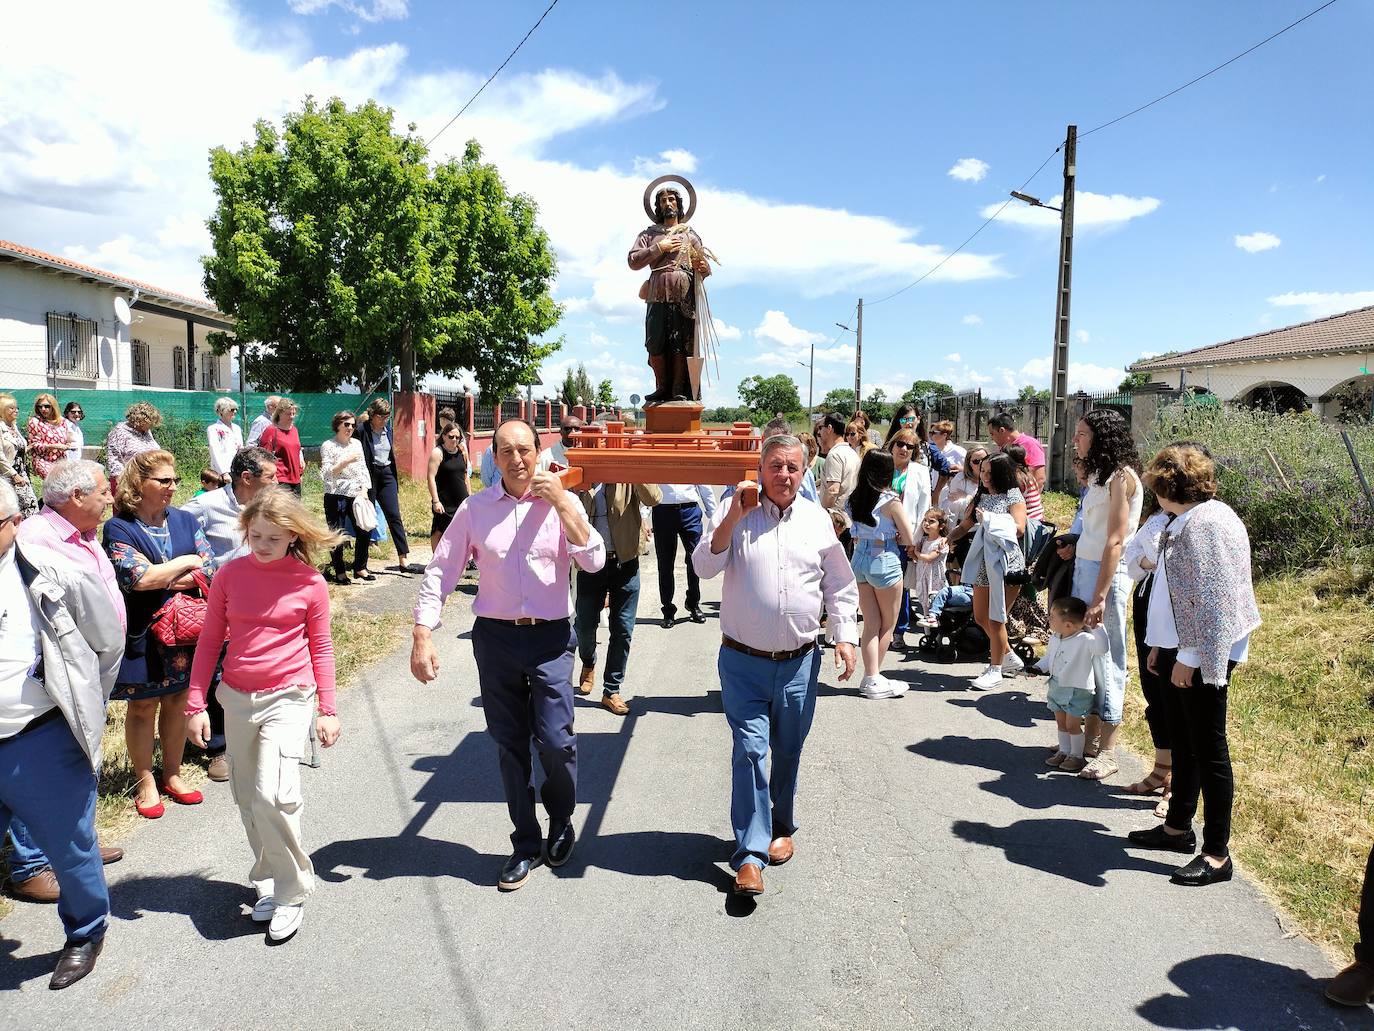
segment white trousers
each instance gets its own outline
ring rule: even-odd
[[[315,689],[292,687],[272,692],[242,693],[224,682],[216,693],[224,712],[230,788],[240,813],[254,858],[249,876],[260,899],[271,894],[279,905],[301,904],[314,890],[313,865],[301,842],[301,811],[303,806],[300,767],[315,707]]]

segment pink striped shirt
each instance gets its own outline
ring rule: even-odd
[[[35,515],[23,521],[18,529],[18,538],[27,549],[40,547],[63,561],[96,576],[101,582],[122,626],[128,628],[125,601],[119,589],[114,568],[108,557],[96,540],[96,529],[83,533],[58,512],[45,506]]]

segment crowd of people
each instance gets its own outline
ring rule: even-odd
[[[442,420],[427,471],[434,556],[426,568],[408,562],[387,402],[373,401],[363,422],[341,410],[321,448],[324,523],[300,504],[304,458],[293,401],[273,397],[244,440],[233,400],[221,399],[209,429],[209,487],[181,508],[171,504],[180,480],[174,456],[157,445],[158,411],[141,401],[108,436],[105,466],[81,458],[80,409],[41,394],[23,434],[13,396],[0,394],[0,580],[13,619],[0,621],[0,819],[10,834],[12,879],[20,896],[54,900],[68,937],[50,984],[61,989],[87,975],[101,952],[109,907],[102,866],[121,856],[95,838],[96,766],[107,701],[123,701],[136,811],[151,820],[204,797],[181,777],[186,742],[206,751],[212,780],[231,780],[252,855],[253,918],[278,942],[298,930],[315,879],[302,839],[299,761],[311,736],[327,747],[340,739],[326,577],[346,583],[345,549],[352,538],[352,579],[368,579],[368,543],[377,521],[389,523],[402,570],[421,572],[410,669],[424,683],[441,674],[433,637],[444,603],[470,565],[478,571],[472,638],[483,706],[513,827],[497,887],[515,891],[539,863],[566,864],[576,844],[577,745],[574,698],[594,691],[602,610],[610,610],[600,705],[620,717],[631,711],[625,678],[639,596],[639,558],[656,546],[663,628],[676,627],[677,547],[683,546],[688,619],[704,624],[699,581],[724,574],[717,673],[733,745],[730,814],[736,894],[761,895],[764,873],[795,855],[797,781],[828,636],[841,682],[858,668],[863,699],[897,698],[910,682],[882,672],[890,659],[939,626],[949,606],[967,606],[986,640],[988,661],[969,686],[993,690],[1005,677],[1043,672],[1056,735],[1045,765],[1090,781],[1113,777],[1128,675],[1127,607],[1132,606],[1136,663],[1156,756],[1149,774],[1124,790],[1159,797],[1154,825],[1129,833],[1130,845],[1191,856],[1170,878],[1197,887],[1229,880],[1233,783],[1226,733],[1227,683],[1259,624],[1243,524],[1217,496],[1216,468],[1205,446],[1180,440],[1141,465],[1127,424],[1114,411],[1090,411],[1073,429],[1079,508],[1067,533],[1044,523],[1045,450],[1006,415],[991,420],[991,446],[956,443],[952,426],[904,405],[881,438],[861,416],[828,415],[799,437],[779,421],[764,428],[758,475],[717,495],[708,485],[607,483],[570,493],[557,477],[583,423],[565,418],[558,444],[543,450],[537,429],[518,419],[500,425],[487,452],[486,488],[470,494],[466,439],[451,417]],[[1060,570],[1048,579],[1048,645],[1034,671],[1016,653],[1007,628],[1047,559]],[[1374,967],[1359,961],[1332,983],[1333,998],[1364,1003],[1374,992]],[[533,784],[536,755],[548,828],[540,823]],[[1203,805],[1201,848],[1192,822]]]

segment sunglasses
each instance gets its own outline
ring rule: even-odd
[[[340,423],[340,428],[351,428],[355,426],[355,423],[352,421],[347,421]]]
[[[182,478],[178,476],[164,478],[162,477],[148,477],[149,481],[157,483],[164,487],[171,486],[179,486],[182,482]]]
[[[912,449],[912,445],[906,442],[900,441],[894,441],[891,446],[894,448]]]
[[[913,416],[905,416],[899,419],[899,424],[904,425],[913,425],[918,420]]]
[[[68,417],[84,417],[84,412],[80,409],[72,409],[67,413]]]
[[[969,459],[970,464],[975,466],[983,464],[986,459],[980,458]]]
[[[51,409],[51,405],[47,403],[40,403],[35,407],[40,410],[45,409]]]

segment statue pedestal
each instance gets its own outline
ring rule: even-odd
[[[646,432],[650,434],[683,433],[700,433],[703,406],[700,402],[690,401],[674,401],[650,406],[645,409]]]

